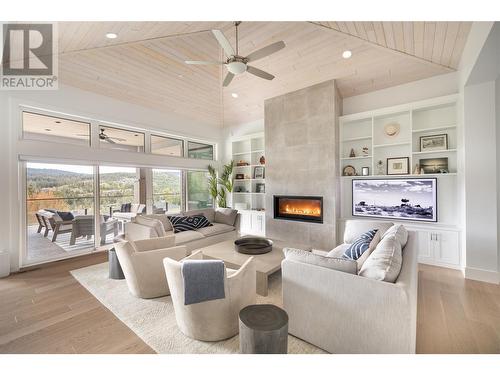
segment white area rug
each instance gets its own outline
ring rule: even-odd
[[[125,280],[112,280],[108,278],[108,262],[72,271],[70,272],[81,284],[157,353],[186,354],[226,354],[239,352],[239,343],[238,336],[223,341],[210,343],[194,340],[184,335],[177,327],[173,306],[170,296],[149,300],[136,298],[129,293]],[[278,271],[271,277],[269,285],[269,295],[265,297],[258,296],[258,303],[270,303],[281,306],[281,277]],[[325,353],[321,349],[289,335],[288,346],[288,352],[296,354],[317,353]]]

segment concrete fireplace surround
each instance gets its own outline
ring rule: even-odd
[[[338,128],[337,124],[341,109],[341,99],[337,92],[335,82],[331,80],[307,88],[269,99],[265,101],[265,119],[266,192],[266,235],[271,238],[280,239],[292,243],[307,245],[319,249],[333,249],[336,245],[336,219],[339,207],[336,203],[338,195]],[[323,197],[323,223],[311,223],[291,221],[273,218],[273,195],[302,195]]]

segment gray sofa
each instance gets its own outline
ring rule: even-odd
[[[208,208],[207,209],[188,211],[181,214],[183,216],[202,214],[213,224],[212,226],[191,231],[178,232],[174,234],[173,230],[165,214],[140,215],[145,218],[152,218],[157,219],[162,222],[167,236],[171,235],[175,235],[175,246],[184,245],[187,249],[189,254],[193,250],[208,246],[223,241],[235,239],[239,236],[240,226],[240,214],[237,214],[233,226],[226,223],[217,221],[216,209]],[[138,223],[133,220],[129,223],[125,223],[124,239],[128,241],[135,241],[158,237],[157,232],[152,228]]]
[[[285,258],[282,263],[282,273],[283,305],[289,316],[289,333],[332,353],[415,353],[418,273],[417,264],[417,234],[408,230],[408,240],[402,251],[402,265],[399,275],[394,283],[374,279]],[[355,238],[352,234],[353,229],[362,234],[370,226],[369,221],[350,222],[351,233],[347,237]],[[382,222],[372,222],[375,228]]]

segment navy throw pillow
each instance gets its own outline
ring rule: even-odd
[[[369,249],[369,246],[375,235],[378,229],[374,229],[364,233],[347,248],[344,253],[342,257],[348,259],[357,260],[363,253]]]
[[[210,222],[205,216],[201,215],[194,215],[190,216],[168,216],[174,230],[174,233],[177,233],[185,231],[194,230],[210,226],[213,226]]]
[[[130,212],[131,210],[131,203],[125,203],[127,204],[122,204],[121,207],[120,212]]]
[[[74,215],[70,212],[57,211],[57,213],[62,220],[65,221],[69,221],[74,219]]]

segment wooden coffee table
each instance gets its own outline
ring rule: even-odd
[[[285,247],[289,246],[282,242],[273,240],[273,248],[271,252],[265,254],[253,255],[257,273],[256,276],[256,289],[258,294],[264,296],[268,296],[268,276],[281,269],[281,262],[284,258],[282,250]],[[219,259],[224,261],[227,267],[237,269],[243,265],[248,258],[252,256],[240,253],[235,250],[234,240],[229,240],[206,247],[198,249],[208,258]]]

